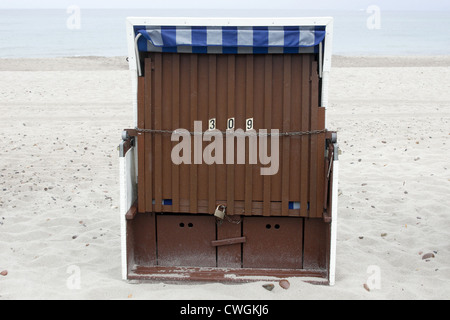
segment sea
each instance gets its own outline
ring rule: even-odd
[[[84,9],[73,6],[66,9],[44,9],[0,10],[0,58],[35,58],[81,56],[127,56],[126,18],[132,16],[143,16],[148,17],[159,16],[208,17],[313,17],[330,16],[335,18],[334,30],[333,53],[337,55],[358,56],[400,55],[404,56],[413,55],[450,55],[450,12],[387,11],[374,6],[355,11],[329,11],[325,10],[303,11],[277,10],[279,11],[245,10],[240,11],[228,10],[214,11],[181,9],[175,10],[127,9]]]

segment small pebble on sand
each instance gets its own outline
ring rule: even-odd
[[[272,291],[274,289],[274,285],[272,284],[267,284],[263,285],[263,288],[269,291]]]
[[[279,284],[282,288],[286,290],[290,288],[290,284],[288,280],[281,280],[279,283]]]
[[[435,258],[435,255],[432,253],[428,253],[422,256],[422,260],[426,260],[428,259]]]

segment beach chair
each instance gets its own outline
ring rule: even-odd
[[[328,104],[328,83],[331,64],[332,18],[128,18],[129,59],[133,88],[135,124],[124,131],[120,148],[122,262],[124,280],[254,281],[277,278],[308,277],[314,281],[333,285],[335,281],[338,157],[337,135],[326,128],[326,108]]]

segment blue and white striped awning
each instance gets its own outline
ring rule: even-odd
[[[252,54],[263,53],[292,53],[317,52],[318,45],[325,39],[325,27],[312,26],[292,27],[294,26],[282,27],[212,27],[170,26],[141,26],[135,28],[136,36],[140,37],[138,41],[138,51],[150,52],[209,53],[230,54],[243,53]]]

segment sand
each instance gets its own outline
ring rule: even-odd
[[[125,58],[70,58],[15,60],[0,60],[0,232],[0,271],[7,270],[7,276],[0,275],[0,299],[346,299],[450,299],[450,87],[450,57],[335,57],[330,85],[330,105],[327,112],[329,129],[337,130],[342,151],[340,158],[340,184],[336,282],[334,287],[316,286],[299,279],[289,279],[291,286],[287,291],[276,285],[272,292],[265,290],[260,282],[244,284],[133,283],[121,280],[119,204],[118,147],[122,129],[132,127],[131,86]],[[363,287],[373,276],[374,271],[379,272],[380,287],[368,291]],[[74,282],[73,270],[80,272],[80,283]],[[421,259],[427,253],[432,253],[435,258]]]

